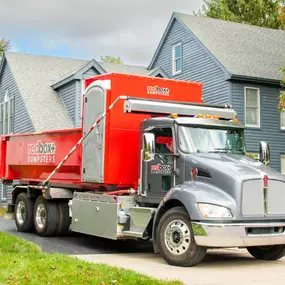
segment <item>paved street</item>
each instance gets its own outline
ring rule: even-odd
[[[195,267],[191,268],[181,268],[168,266],[159,255],[154,254],[150,243],[129,241],[125,242],[111,241],[84,235],[73,235],[68,237],[56,238],[42,238],[33,233],[29,234],[25,234],[17,232],[13,221],[7,221],[0,217],[0,231],[4,231],[36,243],[41,246],[42,250],[48,252],[57,252],[69,254],[81,259],[93,262],[103,262],[110,265],[122,267],[134,270],[157,278],[168,279],[179,279],[186,284],[197,285],[242,285],[247,284],[270,285],[283,285],[285,282],[285,257],[281,260],[272,262],[258,261],[253,258],[244,250],[233,249],[227,250],[210,250],[202,263]]]
[[[152,252],[152,246],[149,242],[121,241],[115,241],[93,237],[91,236],[79,234],[72,234],[71,236],[63,237],[53,237],[45,238],[37,236],[35,233],[21,233],[16,230],[15,222],[10,220],[6,220],[0,217],[0,230],[17,236],[33,242],[37,244],[41,247],[44,252],[56,252],[75,255],[78,254],[95,254],[102,253],[106,254],[115,253],[147,252]]]

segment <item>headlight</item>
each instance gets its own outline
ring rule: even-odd
[[[221,206],[215,206],[217,205],[199,203],[198,206],[201,213],[203,217],[210,218],[231,218],[232,216],[231,212],[226,208]]]

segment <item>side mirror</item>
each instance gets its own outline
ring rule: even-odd
[[[143,160],[146,162],[152,161],[154,159],[155,153],[155,138],[154,134],[150,133],[145,133],[143,136]]]
[[[261,141],[260,144],[259,155],[259,159],[262,163],[266,165],[270,163],[270,148],[268,143],[263,141]]]

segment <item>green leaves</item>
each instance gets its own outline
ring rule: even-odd
[[[101,55],[101,61],[105,63],[110,63],[123,64],[123,62],[120,57],[104,56],[103,58]]]
[[[9,49],[10,49],[11,45],[10,47],[10,41],[5,39],[6,38],[1,38],[0,41],[0,59],[2,55],[2,54]]]
[[[284,0],[204,0],[204,3],[202,7],[202,11],[197,12],[201,16],[202,16],[235,22],[276,29],[285,29],[284,24],[284,15],[282,19],[282,13],[280,12],[284,10]]]

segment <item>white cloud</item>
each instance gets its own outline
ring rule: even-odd
[[[40,41],[45,50],[50,50],[51,55],[57,46],[66,45],[77,53],[80,49],[91,58],[106,55],[120,56],[126,63],[141,64],[148,64],[167,24],[173,11],[182,12],[191,14],[195,10],[200,8],[202,0],[178,0],[174,1],[166,0],[83,0],[51,0],[47,1],[31,0],[20,1],[16,0],[0,0],[0,35],[2,34],[13,41],[24,37],[32,42]]]

